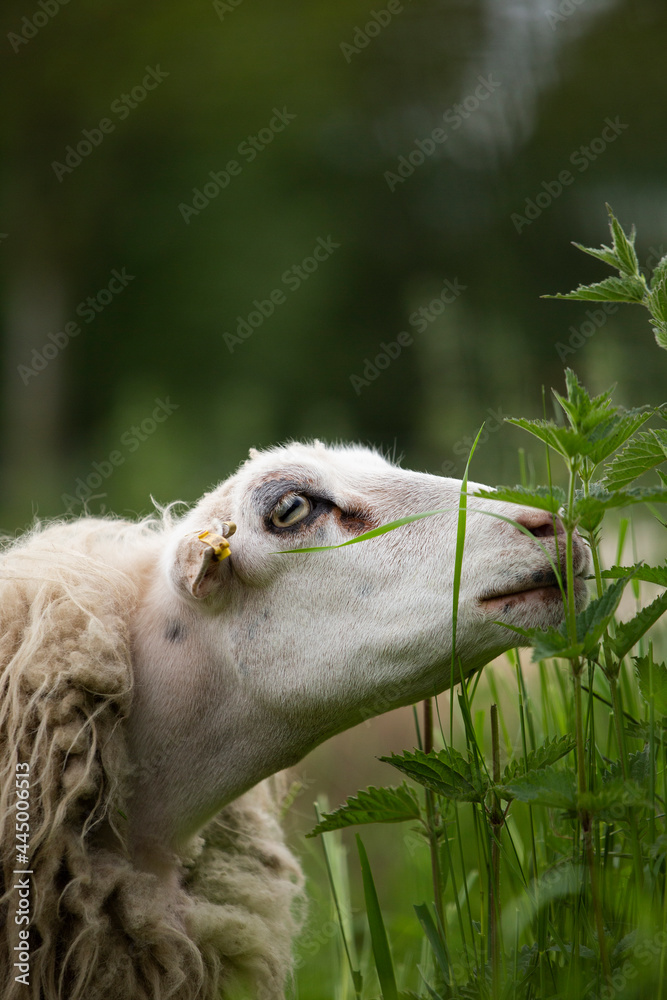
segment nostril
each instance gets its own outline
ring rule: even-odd
[[[549,523],[537,526],[537,527],[529,529],[535,537],[554,537],[554,535],[564,535],[565,531],[564,526],[560,518],[554,516],[550,516]]]
[[[533,536],[538,537],[552,538],[556,535],[564,535],[565,531],[564,526],[560,518],[546,511],[536,510],[527,510],[517,517],[516,521],[528,530]]]

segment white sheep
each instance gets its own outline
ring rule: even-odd
[[[325,446],[317,442],[252,453],[236,474],[206,495],[180,520],[170,510],[140,523],[92,518],[53,524],[6,546],[0,561],[0,743],[0,877],[0,996],[5,1000],[212,1000],[243,984],[260,1000],[282,998],[302,899],[301,868],[284,844],[276,816],[276,781],[262,780],[295,763],[322,741],[370,716],[441,691],[450,685],[453,571],[460,482],[400,469],[366,448]],[[543,546],[555,556],[554,524],[546,512],[502,503],[470,501],[455,653],[467,673],[515,643],[514,635],[493,620],[528,627],[560,622],[561,598]],[[436,509],[443,512],[358,545],[312,554],[279,554],[295,547],[336,544],[404,515]],[[575,538],[577,606],[584,604],[587,554]],[[540,545],[507,522],[480,512],[486,509],[513,518],[535,535]],[[30,838],[17,837],[27,811]]]

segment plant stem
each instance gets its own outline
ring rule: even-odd
[[[435,794],[430,790],[425,788],[425,794],[432,876],[435,906],[441,935],[445,936],[445,924],[442,894],[442,883],[436,822],[436,815]],[[423,744],[425,753],[430,753],[433,748],[433,703],[431,698],[426,698],[423,703]]]
[[[591,892],[600,955],[605,981],[610,982],[610,970],[606,947],[603,918],[599,890],[597,869],[593,847],[591,814],[588,810],[580,809],[579,816],[584,842],[584,847],[589,873]],[[566,585],[568,632],[571,644],[575,644],[577,640],[575,595],[574,590],[573,548],[574,523],[572,518],[577,470],[577,462],[573,459],[569,464],[568,515],[566,527]],[[584,666],[579,656],[571,660],[574,689],[575,713],[575,731],[577,751],[577,781],[579,795],[585,795],[587,789],[581,683],[581,673]]]
[[[492,896],[490,913],[492,975],[492,989],[494,1000],[500,997],[501,988],[500,979],[500,941],[499,932],[501,912],[500,893],[500,836],[503,823],[503,815],[498,796],[494,789],[492,796],[492,805],[491,809],[492,845],[491,861],[492,875]],[[493,773],[494,785],[498,785],[500,781],[500,767],[498,713],[497,705],[493,704],[490,709],[491,721]]]
[[[610,981],[610,970],[605,941],[604,926],[599,890],[598,875],[593,847],[591,815],[588,810],[580,810],[580,820],[584,841],[584,845],[589,872],[591,891],[600,955],[605,981]],[[581,690],[581,670],[574,673],[575,710],[576,726],[578,789],[580,794],[586,793],[586,772],[584,758],[583,724]]]

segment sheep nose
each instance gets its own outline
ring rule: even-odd
[[[548,537],[552,538],[556,535],[564,535],[565,531],[564,526],[560,518],[547,511],[532,508],[525,509],[515,518],[516,522],[524,527],[535,537]]]

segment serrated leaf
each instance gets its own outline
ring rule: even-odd
[[[648,299],[649,309],[656,320],[664,323],[667,319],[667,281],[664,277],[649,294]]]
[[[350,796],[344,804],[332,812],[324,814],[320,822],[305,836],[313,837],[322,833],[351,826],[371,823],[398,822],[421,819],[421,812],[416,792],[404,783],[397,787],[383,787],[379,788],[372,786],[357,792],[356,796]]]
[[[636,235],[634,225],[628,237],[624,231],[614,214],[609,204],[606,205],[610,220],[610,226],[613,242],[613,251],[619,262],[619,269],[622,274],[629,276],[639,276],[639,263],[634,245]]]
[[[569,753],[576,747],[576,741],[570,734],[560,737],[555,737],[552,741],[546,740],[541,746],[530,752],[525,759],[511,761],[506,767],[503,774],[501,784],[506,785],[518,775],[550,766]]]
[[[641,581],[667,587],[667,564],[660,566],[649,566],[643,563],[638,563],[631,567],[626,567],[614,566],[607,570],[602,571],[602,577],[606,579],[618,579],[630,576]]]
[[[577,641],[583,643],[585,654],[592,652],[607,628],[620,602],[624,588],[632,575],[617,580],[603,593],[601,597],[593,601],[576,617]]]
[[[659,262],[653,272],[650,286],[649,301],[649,307],[656,323],[654,331],[659,346],[667,348],[667,254]]]
[[[658,620],[667,610],[667,589],[649,604],[642,608],[638,614],[628,621],[617,625],[616,633],[612,641],[612,647],[617,658],[621,660]]]
[[[641,304],[644,300],[645,288],[641,280],[633,277],[610,277],[589,285],[580,285],[574,290],[568,293],[559,293],[543,297],[547,298],[570,300],[599,301],[621,301]]]
[[[640,751],[628,754],[627,763],[628,777],[639,786],[648,785],[650,774],[650,754],[649,747],[647,746]],[[602,772],[603,783],[618,780],[623,780],[623,770],[621,761],[614,761],[607,770]]]
[[[514,778],[509,784],[500,788],[498,793],[505,799],[515,799],[534,805],[539,805],[568,810],[576,809],[576,778],[573,770],[559,770],[543,768]]]
[[[642,722],[628,721],[624,728],[625,733],[634,739],[641,740],[645,742],[649,741],[651,737],[651,728],[649,722]],[[667,734],[667,720],[658,713],[654,721],[653,732],[653,737],[655,741],[662,742]]]
[[[405,751],[404,754],[379,757],[383,762],[387,762],[418,783],[450,799],[458,801],[483,801],[489,786],[488,780],[484,774],[479,774],[463,756],[452,748],[446,750],[425,752],[418,749],[413,752]]]
[[[655,289],[660,284],[667,279],[667,254],[665,254],[657,264],[653,270],[650,285],[651,290]]]
[[[657,319],[655,325],[652,327],[656,342],[662,349],[667,349],[667,322],[657,321]]]
[[[578,454],[582,454],[586,446],[586,438],[569,428],[560,426],[551,421],[543,420],[528,420],[524,418],[506,418],[506,422],[524,429],[551,447],[557,452],[567,458],[573,457]]]
[[[667,431],[662,429],[650,429],[637,435],[627,447],[615,457],[605,471],[604,485],[613,490],[625,487],[631,483],[640,476],[667,460]]]
[[[601,248],[592,248],[586,247],[577,242],[573,241],[574,246],[583,252],[603,261],[618,270],[620,270],[620,263],[619,259],[612,249],[603,244]]]
[[[641,695],[647,705],[651,705],[651,689],[653,696],[653,703],[657,714],[661,716],[667,716],[667,667],[664,662],[650,664],[648,656],[634,658],[639,686]]]
[[[618,606],[625,586],[632,575],[631,571],[625,576],[617,580],[605,591],[601,597],[591,602],[576,618],[576,639],[572,643],[568,634],[567,623],[563,622],[557,629],[552,628],[545,630],[534,629],[526,630],[529,642],[533,647],[533,662],[554,657],[573,659],[578,656],[592,656],[602,636],[606,630]]]
[[[579,810],[599,814],[603,814],[614,807],[636,808],[647,804],[646,794],[643,788],[630,779],[611,778],[593,792],[589,791],[577,794],[577,805]]]
[[[566,633],[565,626],[561,629],[528,630],[528,640],[533,649],[532,662],[537,662],[551,658],[557,658],[572,659],[584,655],[584,645],[580,642],[571,643]]]
[[[583,530],[593,532],[599,525],[606,511],[616,508],[620,508],[640,503],[667,503],[667,489],[659,488],[635,488],[624,490],[607,491],[600,484],[596,484],[595,493],[588,496],[579,496],[575,501],[573,512]]]
[[[586,433],[587,443],[587,449],[582,453],[592,461],[593,465],[597,465],[606,459],[629,440],[650,417],[651,413],[636,409],[628,411],[622,410],[611,415],[607,421],[599,423],[590,433]]]
[[[518,485],[513,487],[501,486],[493,490],[480,490],[475,492],[474,496],[482,498],[520,504],[546,510],[556,515],[565,502],[565,492],[559,487],[540,486],[530,489]]]

